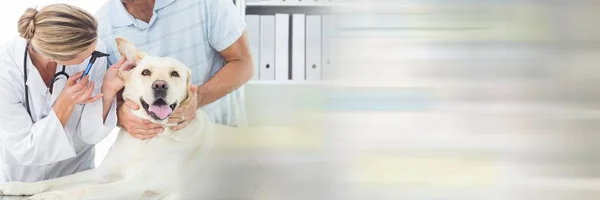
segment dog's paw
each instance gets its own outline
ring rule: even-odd
[[[29,198],[29,200],[61,200],[66,198],[63,198],[62,193],[58,192],[44,192],[46,193],[42,193],[34,195]]]
[[[0,184],[0,196],[10,196],[25,195],[20,193],[20,187],[21,183],[7,183],[3,184]]]
[[[30,183],[16,182],[11,182],[4,184],[0,184],[0,196],[16,196],[33,195],[40,192],[39,188],[37,188],[35,184]]]

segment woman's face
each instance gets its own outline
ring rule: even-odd
[[[70,60],[54,60],[57,64],[64,65],[78,65],[84,62],[95,50],[97,42],[94,42],[93,44],[89,46],[86,50],[77,54],[76,54],[74,58]]]

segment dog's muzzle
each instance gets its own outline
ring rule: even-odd
[[[160,98],[156,100],[151,104],[147,103],[143,98],[140,98],[140,102],[143,108],[149,116],[157,120],[163,120],[172,115],[177,106],[177,103],[174,103],[168,106],[164,99]]]
[[[153,94],[155,98],[155,99],[166,98],[169,87],[167,82],[163,80],[157,80],[153,82],[152,86]]]

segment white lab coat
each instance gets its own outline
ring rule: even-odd
[[[0,49],[0,110],[0,182],[17,181],[30,182],[51,179],[89,169],[94,167],[94,145],[106,137],[116,127],[116,101],[114,101],[106,121],[102,120],[102,99],[84,106],[76,105],[65,128],[64,129],[52,108],[54,102],[64,87],[66,79],[58,80],[51,94],[28,56],[27,61],[28,78],[27,83],[29,90],[30,106],[33,122],[27,111],[25,105],[23,66],[24,54],[26,43],[25,39],[17,38],[5,44]],[[97,59],[89,74],[91,82],[95,82],[95,90],[93,96],[100,93],[103,78],[107,68],[107,61],[105,57]],[[78,66],[66,66],[66,72],[71,75],[84,70],[88,62],[89,58]],[[99,40],[96,50],[106,52],[105,45]],[[62,71],[62,64],[57,67],[57,72]]]

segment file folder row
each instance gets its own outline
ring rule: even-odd
[[[327,31],[331,30],[328,24],[331,17],[327,15],[283,14],[276,14],[272,15],[246,15],[249,45],[254,61],[254,73],[253,80],[275,80],[279,81],[294,80],[323,80],[323,68],[330,66],[328,35]]]

